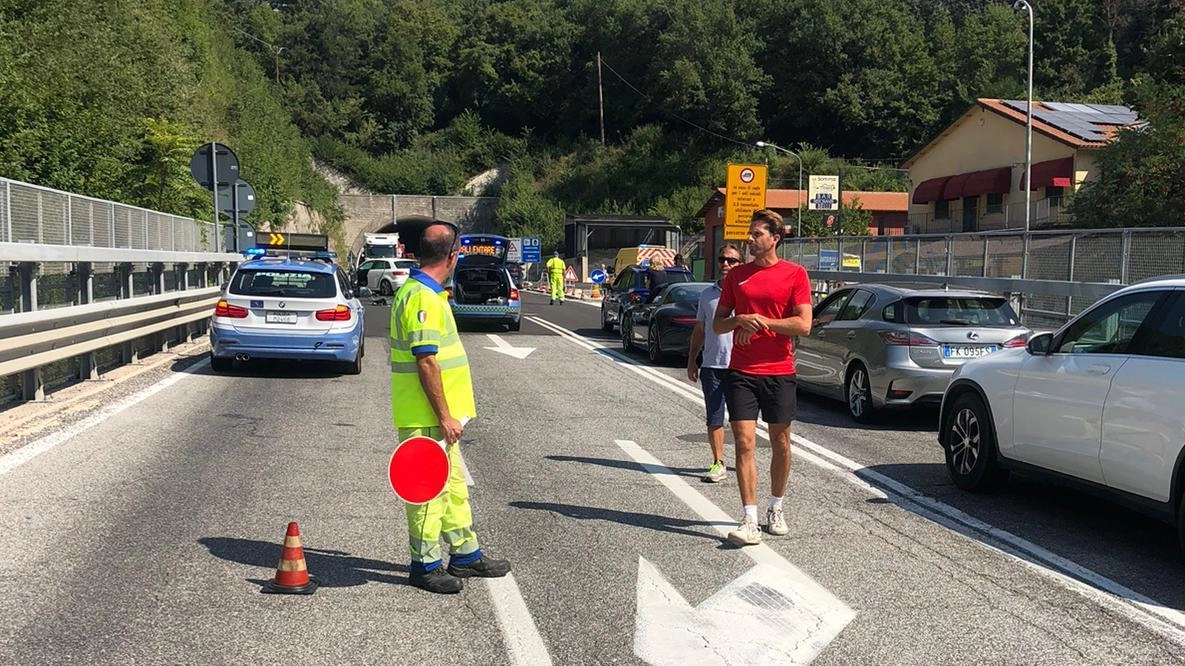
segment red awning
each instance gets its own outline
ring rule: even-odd
[[[986,194],[1007,194],[1011,189],[1011,171],[1009,167],[994,168],[970,173],[963,190],[963,197],[979,196]]]
[[[1048,186],[1059,187],[1071,187],[1072,183],[1074,164],[1073,156],[1061,159],[1035,163],[1031,166],[1033,186],[1030,190],[1037,190]],[[1025,186],[1023,174],[1021,180],[1021,191]]]
[[[924,181],[915,188],[912,199],[912,203],[919,204],[923,204],[942,199],[943,191],[945,184],[951,177],[945,176]]]
[[[943,189],[941,199],[948,200],[961,199],[964,195],[964,189],[970,175],[965,173],[952,176],[946,183]]]

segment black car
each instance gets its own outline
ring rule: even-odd
[[[649,361],[657,363],[668,355],[676,354],[684,356],[688,354],[691,335],[695,325],[700,294],[713,283],[707,282],[668,283],[646,302],[633,304],[626,308],[622,322],[622,344],[625,351],[631,351],[644,343]]]
[[[628,307],[648,301],[651,293],[656,294],[664,285],[693,282],[695,276],[685,268],[668,268],[661,270],[654,270],[638,265],[625,266],[615,277],[611,284],[604,285],[601,312],[602,331],[609,332],[622,321],[622,315]]]

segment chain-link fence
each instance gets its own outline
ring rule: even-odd
[[[1152,229],[1123,229],[980,233],[883,237],[841,237],[788,239],[779,250],[782,257],[801,264],[809,270],[871,274],[942,276],[973,278],[1001,278],[1124,285],[1159,276],[1185,274],[1185,228],[1160,228]],[[1021,293],[1022,313],[1029,325],[1058,326],[1093,303],[1090,298]]]
[[[69,193],[0,177],[0,242],[46,244],[188,252],[214,252],[213,223]],[[46,266],[44,272],[65,272],[64,264],[53,268]]]

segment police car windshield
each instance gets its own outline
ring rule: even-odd
[[[271,296],[291,298],[332,298],[337,295],[333,274],[296,271],[242,270],[236,273],[229,287],[229,293],[245,296]]]

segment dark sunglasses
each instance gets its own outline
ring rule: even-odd
[[[733,265],[741,263],[740,259],[729,257],[718,257],[717,261],[721,264],[726,264]]]

